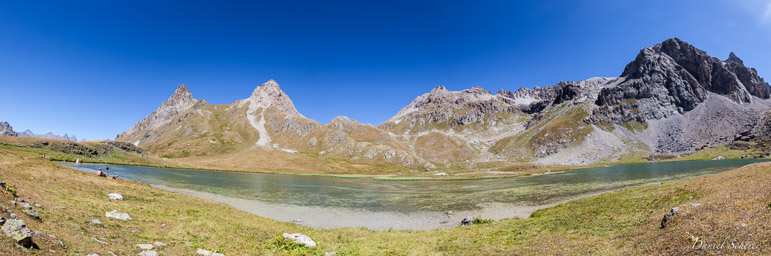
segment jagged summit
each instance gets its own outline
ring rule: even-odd
[[[17,134],[13,129],[13,127],[7,122],[4,121],[0,122],[0,136],[17,136]]]
[[[292,116],[303,117],[296,109],[293,103],[286,93],[281,90],[279,84],[274,80],[272,79],[255,88],[250,98],[246,99],[254,109],[261,107],[266,109],[272,106],[277,108],[288,115]]]
[[[194,99],[192,94],[189,90],[186,85],[183,84],[178,86],[173,94],[159,106],[157,110],[138,122],[131,128],[123,133],[116,136],[116,140],[131,140],[135,145],[139,144],[145,131],[167,124],[171,118],[180,113],[181,113],[195,105],[198,101]]]
[[[725,60],[725,62],[731,62],[736,63],[742,65],[744,64],[742,60],[738,57],[736,56],[734,52],[730,52],[728,59]]]

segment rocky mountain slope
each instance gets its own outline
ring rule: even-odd
[[[153,113],[115,138],[119,141],[131,142],[150,152],[166,157],[181,158],[224,155],[276,153],[322,159],[336,159],[355,163],[416,168],[433,167],[460,169],[493,167],[525,163],[548,165],[578,165],[636,160],[652,155],[689,153],[709,146],[726,144],[736,140],[754,140],[768,128],[771,105],[769,84],[732,52],[724,62],[681,40],[674,38],[644,49],[628,64],[619,77],[568,81],[545,87],[523,88],[513,92],[503,90],[493,93],[477,86],[461,91],[450,91],[441,85],[417,98],[384,123],[376,126],[360,123],[346,117],[338,117],[324,125],[300,115],[290,99],[273,79],[257,87],[248,98],[225,105],[214,105],[194,99],[184,84]]]

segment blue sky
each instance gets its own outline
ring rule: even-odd
[[[194,96],[216,104],[226,104],[248,97],[255,86],[275,78],[303,115],[324,123],[341,114],[366,123],[379,124],[394,115],[417,96],[440,84],[454,91],[479,85],[490,91],[549,85],[565,80],[581,80],[596,76],[618,76],[641,48],[655,44],[671,37],[678,37],[724,60],[732,50],[763,77],[771,74],[771,1],[599,1],[574,1],[281,1],[277,3],[253,1],[6,1],[0,4],[0,120],[9,121],[17,131],[66,133],[89,139],[111,139],[154,110],[181,84],[187,84]]]

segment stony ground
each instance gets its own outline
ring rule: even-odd
[[[572,255],[599,254],[603,255],[642,254],[717,254],[768,255],[771,251],[771,177],[771,163],[757,164],[719,174],[627,189],[578,200],[536,212],[529,218],[503,220],[447,230],[412,232],[407,231],[377,232],[354,228],[326,230],[307,228],[287,223],[282,223],[241,212],[228,206],[157,189],[136,182],[106,179],[62,167],[32,154],[0,150],[0,179],[35,210],[39,211],[40,221],[23,213],[24,208],[9,191],[0,192],[0,203],[5,210],[0,215],[9,220],[11,211],[36,234],[32,237],[39,249],[29,249],[35,255],[84,255],[95,253],[102,255],[135,255],[147,250],[138,247],[152,245],[154,251],[162,255],[193,255],[199,248],[228,255],[281,255],[292,254],[323,255],[328,252],[335,252],[339,255],[436,255],[567,254]],[[25,249],[18,248],[11,238],[0,234],[0,255],[26,255]],[[311,249],[286,241],[282,233],[301,233],[314,240],[317,246]],[[660,219],[674,207],[680,207],[678,214],[672,217],[665,228],[660,228]],[[105,213],[113,210],[130,215],[131,220],[120,220],[106,217]],[[123,200],[110,200],[107,193],[121,193]],[[730,242],[745,244],[745,249],[730,248]],[[727,239],[729,244],[718,249],[715,244]],[[699,241],[702,249],[693,249],[693,244]]]

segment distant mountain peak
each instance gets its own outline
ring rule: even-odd
[[[296,109],[292,101],[285,92],[281,91],[279,84],[274,80],[272,79],[255,88],[252,94],[248,100],[260,107],[266,108],[273,106],[277,108],[281,111],[291,116],[296,116],[303,117]]]

